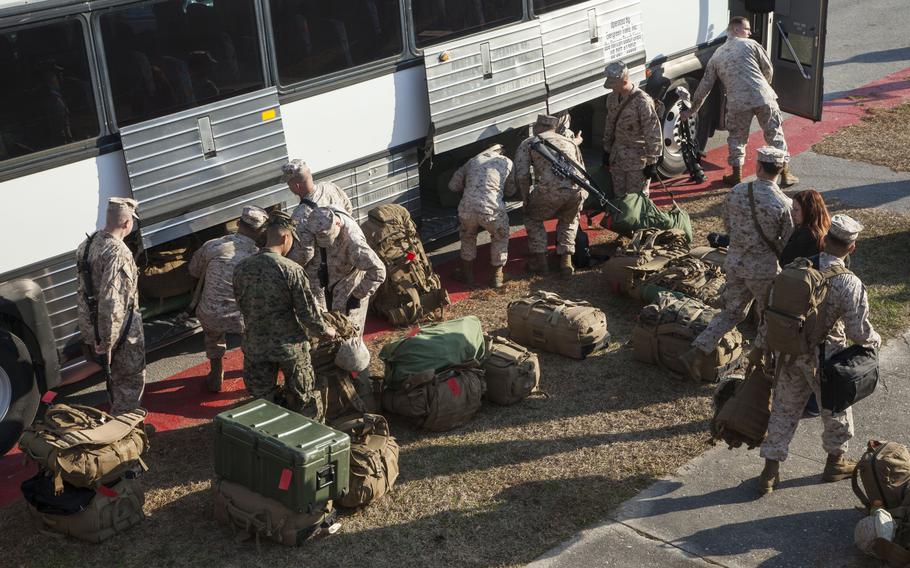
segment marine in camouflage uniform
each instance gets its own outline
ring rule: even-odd
[[[760,492],[768,493],[779,480],[779,462],[787,460],[789,447],[808,399],[813,392],[821,402],[819,352],[785,358],[779,355],[778,364],[782,366],[775,386],[767,437],[761,447],[760,454],[766,461],[766,467],[760,479]],[[852,272],[834,276],[828,280],[828,291],[821,312],[823,319],[818,343],[824,343],[824,357],[830,358],[848,347],[848,339],[855,344],[879,349],[882,340],[871,324],[868,299],[864,285]],[[851,474],[856,463],[843,457],[854,432],[851,408],[836,414],[824,408],[819,412],[823,423],[822,446],[829,457],[822,477],[827,481],[843,480]],[[832,266],[844,267],[844,256],[852,250],[862,225],[846,215],[834,215],[824,250],[819,256],[819,268],[824,271]],[[832,239],[842,255],[832,253]]]
[[[696,113],[710,93],[716,81],[720,79],[726,91],[726,111],[725,124],[728,131],[728,161],[733,171],[731,175],[723,177],[726,183],[733,185],[741,182],[747,141],[753,116],[757,118],[767,145],[787,152],[787,146],[782,128],[782,116],[777,101],[777,96],[771,85],[773,70],[769,57],[761,45],[749,38],[751,31],[748,19],[735,17],[729,25],[727,41],[715,51],[707,65],[702,79],[693,95],[691,109],[682,114],[683,119]],[[786,166],[781,175],[781,187],[788,187],[799,181]]]
[[[353,216],[353,208],[350,199],[341,188],[330,182],[314,182],[309,166],[302,160],[294,159],[282,167],[283,179],[291,191],[301,199],[291,217],[296,221],[298,242],[287,256],[297,262],[301,262],[303,248],[312,244],[312,233],[306,229],[309,216],[315,207],[333,206],[344,211]],[[320,307],[326,310],[326,301],[324,291],[319,281],[320,258],[316,256],[303,265],[309,280],[310,288]]]
[[[138,271],[132,253],[122,239],[133,230],[133,219],[136,215],[137,201],[126,198],[111,198],[108,203],[106,228],[92,235],[87,259],[96,303],[96,325],[92,323],[92,312],[86,297],[86,275],[80,270],[78,274],[77,306],[79,327],[83,341],[91,355],[110,364],[110,381],[108,385],[112,414],[121,414],[139,408],[145,381],[145,348],[142,319],[139,312],[138,289]],[[77,264],[82,265],[89,238],[79,245],[76,254]]]
[[[477,254],[477,235],[480,230],[487,230],[491,238],[490,262],[493,267],[491,285],[496,288],[503,286],[503,268],[508,258],[509,221],[503,197],[514,193],[515,189],[512,173],[513,162],[502,154],[503,147],[498,143],[475,156],[455,172],[448,186],[451,191],[463,194],[458,207],[462,265],[458,274],[458,279],[470,285],[474,284],[474,264]]]
[[[343,211],[330,207],[319,208],[313,211],[309,217],[307,229],[312,236],[302,248],[302,259],[305,263],[320,255],[319,248],[325,248],[328,268],[328,289],[331,294],[331,310],[344,311],[348,317],[358,328],[360,338],[364,331],[369,299],[386,278],[386,269],[379,257],[369,246],[361,229],[354,219]]]
[[[779,271],[778,256],[794,229],[791,213],[792,201],[782,193],[773,180],[777,176],[760,169],[759,178],[753,183],[742,183],[733,188],[725,200],[723,218],[730,240],[725,266],[727,283],[725,288],[723,309],[693,342],[693,349],[681,356],[684,364],[692,363],[697,354],[696,349],[708,354],[714,350],[721,338],[746,318],[754,300],[759,322],[762,322],[772,281]],[[780,168],[789,157],[786,153],[774,148],[766,147],[758,150],[758,161]],[[764,325],[760,324],[756,344],[759,348],[763,345]],[[756,216],[753,217],[749,196],[749,185],[753,188]],[[763,233],[774,244],[775,249],[756,231],[756,219]]]
[[[233,277],[235,267],[240,261],[257,253],[259,249],[255,243],[268,217],[267,213],[258,207],[248,206],[242,212],[237,233],[207,241],[192,257],[189,267],[191,275],[201,280],[202,289],[194,312],[203,327],[206,355],[210,362],[210,372],[207,378],[207,387],[213,392],[219,392],[223,379],[223,357],[227,347],[226,334],[243,334],[243,319],[234,298]]]
[[[627,68],[623,62],[613,62],[607,66],[605,87],[613,89],[606,99],[607,113],[605,123],[603,144],[604,154],[604,164],[608,165],[613,183],[613,191],[616,197],[623,197],[629,193],[640,193],[648,195],[651,176],[656,174],[656,166],[662,155],[662,135],[658,116],[650,96],[630,82]]]
[[[529,259],[527,268],[533,272],[546,272],[547,233],[543,222],[554,217],[557,221],[557,253],[560,257],[561,272],[568,275],[574,272],[570,257],[575,251],[575,240],[579,222],[579,215],[587,195],[586,191],[567,178],[555,172],[552,163],[532,149],[532,144],[538,137],[549,142],[583,169],[584,163],[580,148],[570,139],[557,133],[558,119],[552,116],[540,115],[534,127],[534,135],[522,142],[515,154],[514,173],[516,184],[522,195],[525,226],[528,234]],[[532,164],[534,169],[534,182],[532,186],[531,170]]]
[[[275,211],[269,217],[269,241],[262,251],[239,262],[234,271],[233,284],[236,301],[244,320],[242,347],[244,356],[243,378],[247,389],[253,397],[279,401],[290,409],[321,421],[324,417],[323,405],[316,389],[314,374],[310,358],[310,336],[335,335],[324,322],[308,285],[306,274],[300,265],[284,256],[292,246],[295,224],[287,214]],[[280,369],[284,376],[283,396],[278,396],[277,374]]]

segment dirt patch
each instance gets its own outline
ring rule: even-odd
[[[531,290],[556,290],[566,297],[586,299],[606,312],[614,344],[584,362],[541,353],[542,388],[550,398],[532,398],[510,408],[485,405],[469,426],[441,435],[415,431],[405,422],[392,419],[392,428],[401,445],[401,476],[395,490],[382,501],[359,512],[344,511],[341,533],[294,550],[263,543],[259,553],[253,543],[235,543],[230,530],[216,525],[211,518],[212,428],[208,425],[157,434],[147,460],[152,469],[145,477],[148,520],[141,526],[99,547],[37,534],[22,502],[0,512],[0,545],[7,566],[120,565],[179,566],[268,566],[296,564],[325,567],[361,565],[394,568],[410,565],[479,566],[522,565],[584,528],[604,518],[613,507],[705,451],[712,387],[675,381],[656,368],[635,362],[626,346],[641,306],[634,301],[608,294],[600,268],[593,268],[567,281],[554,277],[511,280],[501,291],[479,290],[453,308],[451,316],[478,315],[488,332],[505,331],[507,302]],[[910,219],[875,211],[849,211],[867,225],[853,267],[869,286],[876,326],[886,334],[908,324],[907,284],[910,270],[905,255],[910,239]],[[709,231],[723,230],[719,212],[725,191],[720,190],[682,203],[692,214],[698,244]],[[593,234],[596,248],[608,251],[614,236],[605,232]],[[374,354],[385,341],[405,335],[405,330],[381,336],[371,347]]]
[[[891,109],[870,109],[867,115],[857,124],[847,127],[828,137],[813,146],[813,150],[817,153],[851,160],[855,160],[888,167],[895,171],[910,171],[910,104],[904,104]]]

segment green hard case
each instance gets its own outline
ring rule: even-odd
[[[297,513],[310,513],[323,507],[327,501],[342,498],[349,490],[350,436],[263,399],[259,399],[234,409],[221,413],[215,417],[215,470],[217,475],[279,502]]]

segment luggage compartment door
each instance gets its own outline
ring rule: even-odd
[[[774,70],[772,85],[779,98],[778,102],[782,111],[817,121],[821,119],[824,90],[823,74],[828,0],[777,0],[771,26],[770,54]]]
[[[546,92],[543,51],[538,21],[531,21],[513,25],[426,48],[423,53],[430,108],[432,137],[436,153],[442,153],[511,129],[529,125],[536,119],[536,115],[546,111]]]

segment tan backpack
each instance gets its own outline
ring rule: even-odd
[[[141,485],[136,478],[123,478],[108,487],[99,487],[95,495],[84,510],[70,515],[62,515],[39,512],[31,503],[27,505],[30,515],[40,523],[44,530],[73,537],[89,542],[100,543],[140,523],[145,517],[143,510],[145,498]]]
[[[666,265],[669,260],[686,255],[689,249],[685,234],[681,229],[660,230],[651,228],[639,230],[634,233],[630,242],[616,251],[605,264],[604,272],[610,290],[617,294],[633,294],[644,276],[655,273]]]
[[[906,446],[895,442],[870,440],[853,473],[852,484],[854,492],[863,504],[869,509],[874,501],[880,501],[884,508],[892,511],[904,507],[910,507],[910,452]]]
[[[471,366],[456,366],[434,375],[432,371],[413,375],[396,390],[385,390],[382,395],[383,407],[390,412],[414,419],[418,426],[431,431],[447,431],[463,425],[469,421],[479,409],[486,388],[483,369]]]
[[[485,398],[499,405],[510,405],[519,402],[537,391],[540,378],[540,367],[537,355],[515,342],[503,337],[495,336],[487,336],[488,348],[488,356],[482,364],[485,374],[486,389]]]
[[[355,508],[367,505],[379,499],[393,488],[399,473],[399,447],[394,437],[391,436],[388,423],[383,416],[374,414],[365,414],[344,418],[333,424],[333,428],[348,434],[352,438],[350,462],[349,492],[338,502],[342,507]]]
[[[813,352],[824,339],[827,330],[821,329],[824,325],[824,305],[830,279],[841,274],[852,274],[849,270],[840,265],[833,265],[823,271],[816,269],[817,256],[815,260],[799,258],[788,265],[774,278],[769,295],[768,307],[765,312],[766,336],[769,350],[785,354],[799,355]]]
[[[552,292],[539,291],[509,303],[507,310],[509,334],[511,339],[524,346],[541,349],[576,359],[583,359],[592,353],[608,346],[609,337],[605,312],[591,306],[588,302],[567,300]]]
[[[714,396],[714,415],[710,424],[710,430],[713,441],[723,440],[731,449],[745,445],[750,449],[757,447],[764,441],[770,416],[772,388],[772,378],[761,365],[754,365],[747,370],[745,379],[738,377],[725,379],[719,383]]]
[[[716,308],[723,308],[723,293],[726,286],[726,278],[721,268],[692,257],[686,256],[670,260],[662,269],[652,273],[646,272],[640,275],[641,283],[637,288],[639,297],[647,301],[651,295],[655,295],[659,291],[679,292],[687,296],[699,299],[709,306]],[[633,267],[632,272],[638,273],[639,269]]]
[[[425,319],[444,319],[444,308],[451,303],[447,292],[442,286],[439,276],[435,274],[424,249],[417,230],[407,209],[397,204],[379,205],[370,211],[362,229],[368,243],[378,255],[387,269],[387,276],[371,301],[372,308],[395,326],[409,325]]]
[[[682,298],[671,293],[660,292],[656,303],[647,306],[639,313],[639,320],[632,334],[633,357],[639,361],[656,365],[676,376],[685,377],[687,372],[680,361],[680,355],[690,349],[693,341],[719,312],[694,298]],[[739,366],[742,356],[742,336],[735,328],[723,336],[714,351],[707,355],[698,350],[698,378],[703,382],[715,382],[722,376]]]
[[[54,477],[55,489],[58,494],[63,491],[63,480],[77,487],[95,488],[104,483],[120,477],[124,472],[137,464],[146,468],[140,457],[148,447],[148,441],[142,425],[147,413],[140,409],[114,417],[100,410],[88,406],[57,404],[48,408],[43,419],[27,428],[18,445],[25,454]]]

